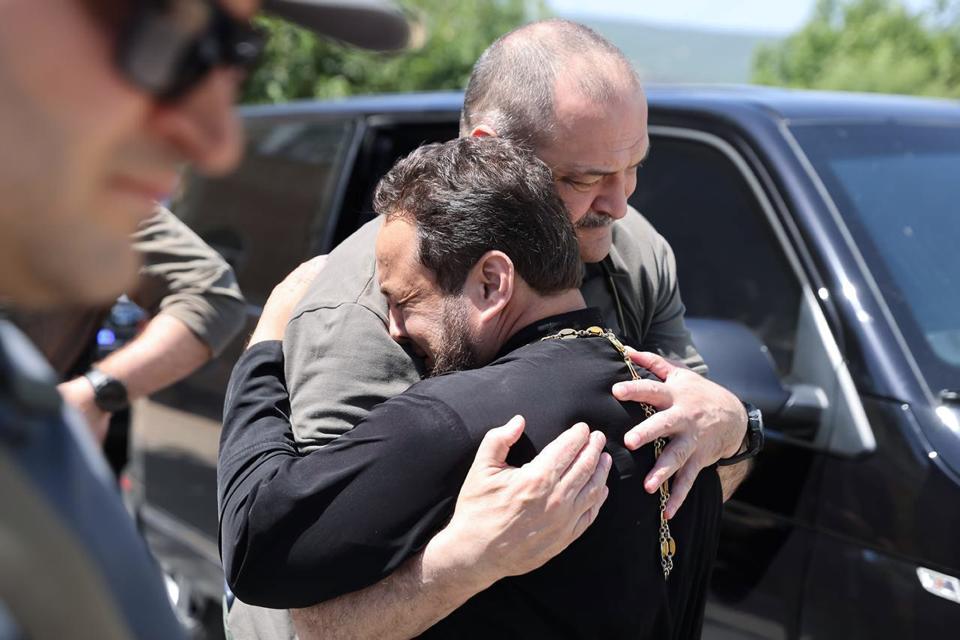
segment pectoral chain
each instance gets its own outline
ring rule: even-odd
[[[670,497],[668,481],[664,481],[659,488],[660,517],[659,530],[659,539],[661,563],[665,580],[668,579],[673,567],[673,559],[676,553],[676,542],[671,534],[668,520],[666,516],[666,508]],[[626,364],[633,380],[639,380],[640,377],[624,346],[611,331],[593,326],[583,330],[563,329],[556,333],[543,337],[540,341],[553,340],[575,339],[586,337],[602,337],[608,340],[621,356]],[[654,441],[655,458],[659,458],[666,443],[666,439],[661,437]],[[656,409],[647,403],[639,403],[645,412],[645,418],[650,418],[656,413]]]

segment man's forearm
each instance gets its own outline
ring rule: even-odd
[[[141,334],[131,342],[96,365],[102,371],[122,382],[126,388],[128,399],[133,400],[153,393],[183,378],[207,361],[211,355],[211,349],[191,332],[186,325],[172,316],[161,313],[152,319]],[[95,438],[102,441],[107,432],[110,416],[96,404],[93,386],[83,376],[60,384],[58,388],[64,399],[84,416]]]
[[[187,376],[211,358],[211,349],[202,341],[182,322],[172,316],[160,313],[149,322],[141,334],[124,347],[97,364],[99,369],[123,382],[131,399],[142,397],[162,389]]]
[[[445,532],[441,531],[430,542],[424,550],[408,560],[390,576],[369,587],[308,608],[290,610],[300,640],[308,640],[312,638],[334,640],[342,638],[377,638],[385,640],[408,638],[418,635],[444,618],[477,593],[490,585],[465,567],[457,567],[451,562],[450,545]]]

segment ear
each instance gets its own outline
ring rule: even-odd
[[[479,313],[481,321],[486,321],[499,315],[507,304],[513,297],[515,289],[515,270],[511,259],[504,252],[492,250],[485,253],[474,266],[468,275],[465,285],[464,292]]]
[[[496,131],[489,126],[484,124],[482,124],[474,127],[470,133],[470,137],[496,137],[497,135]]]

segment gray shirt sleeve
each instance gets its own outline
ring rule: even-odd
[[[628,292],[621,300],[629,317],[635,325],[627,332],[641,337],[640,349],[657,353],[669,359],[683,362],[688,367],[703,375],[707,375],[707,367],[695,346],[684,321],[685,308],[681,298],[674,254],[668,243],[641,214],[631,207],[626,216],[615,224],[610,256],[619,290]]]
[[[153,216],[141,224],[133,237],[134,247],[144,258],[135,290],[129,293],[131,299],[152,314],[159,312],[171,315],[181,321],[201,340],[209,346],[216,357],[242,328],[245,318],[245,303],[232,269],[223,258],[181,221],[166,209],[158,206]]]
[[[283,344],[286,377],[291,400],[291,419],[297,444],[302,451],[308,451],[336,439],[364,419],[374,406],[403,392],[420,378],[414,359],[389,336],[386,326],[386,302],[380,293],[375,271],[375,239],[381,220],[376,219],[364,226],[332,251],[324,268],[296,309],[285,333]]]

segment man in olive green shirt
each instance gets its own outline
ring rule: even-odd
[[[131,238],[133,247],[142,260],[136,284],[127,293],[128,297],[152,316],[141,332],[130,342],[94,366],[124,386],[128,402],[155,392],[185,377],[224,349],[242,328],[245,318],[245,302],[231,267],[221,256],[167,209],[157,205],[152,215],[141,223]],[[98,400],[94,385],[84,374],[91,368],[90,351],[94,338],[110,311],[110,306],[85,306],[72,305],[50,310],[12,313],[12,319],[37,347],[63,382],[58,387],[63,396],[85,416],[96,437],[103,442],[112,411]],[[122,449],[110,461],[117,468],[125,462],[126,437],[117,440]]]

